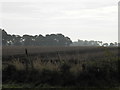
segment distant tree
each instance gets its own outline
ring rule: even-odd
[[[34,45],[41,46],[45,45],[45,37],[40,34],[39,36],[35,36],[35,42],[36,44]]]
[[[57,44],[57,40],[58,42],[57,37],[57,35],[53,34],[49,35],[48,33],[45,38],[45,40],[46,44],[44,45],[51,46],[56,46]]]
[[[72,40],[68,37],[66,37],[66,41],[65,46],[69,46],[72,42]]]
[[[28,35],[23,35],[23,40],[25,41],[23,41],[25,46],[29,46],[30,45],[31,47],[32,43],[32,36]]]
[[[98,42],[100,45],[101,47],[103,44],[103,42],[102,41],[98,41]]]
[[[65,36],[61,34],[57,34],[57,39],[59,44],[57,45],[64,46],[68,46],[73,42],[69,39],[71,38],[65,37]]]
[[[76,42],[78,45],[83,46],[84,42],[83,40],[79,40],[78,38],[78,43]]]
[[[118,43],[116,42],[113,44],[116,46],[118,46]]]
[[[12,45],[13,44],[12,41],[12,36],[9,34],[7,34],[7,40],[6,38],[7,44],[8,45]]]
[[[7,45],[7,33],[3,28],[2,33],[2,43],[3,45]]]
[[[64,35],[60,34],[54,35],[56,34],[52,34],[50,35],[46,35],[45,39],[46,45],[55,46],[69,46],[72,42],[69,37],[65,37]]]
[[[114,43],[110,43],[109,47],[110,45],[111,47],[114,46]]]
[[[12,43],[12,37],[9,33],[8,35],[7,33],[3,28],[2,33],[2,45],[11,45]]]
[[[16,45],[18,46],[23,44],[23,40],[21,36],[17,35],[12,35],[12,39],[13,45],[17,46]]]
[[[89,40],[91,41],[84,40],[86,41],[80,40],[78,38],[78,42],[74,42],[70,45],[73,46],[100,46],[99,41]]]
[[[99,46],[99,45],[98,41],[94,41],[94,46]]]
[[[108,43],[103,43],[102,47],[103,46],[108,46]]]
[[[118,43],[119,48],[120,47],[120,43]]]

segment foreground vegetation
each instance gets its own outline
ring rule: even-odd
[[[116,47],[66,47],[3,47],[3,88],[30,88],[51,87],[82,87],[80,88],[89,87],[118,87],[120,86],[118,66],[120,59],[118,56],[118,48]]]

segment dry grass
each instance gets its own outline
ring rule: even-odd
[[[42,71],[44,69],[52,71],[59,71],[60,70],[60,66],[64,63],[65,63],[69,64],[71,68],[70,69],[71,72],[77,72],[82,70],[81,65],[83,63],[79,63],[73,64],[75,63],[70,63],[69,60],[65,60],[70,58],[62,59],[58,60],[61,62],[56,62],[54,61],[55,57],[52,61],[51,63],[51,60],[50,60],[46,62],[42,62],[45,61],[39,58],[38,58],[34,60],[33,61],[34,70],[35,69],[38,71]],[[19,58],[17,59],[13,59],[12,61],[8,62],[6,62],[10,65],[16,66],[14,67],[18,70],[25,70],[26,68],[24,62],[23,64]],[[29,62],[28,66],[30,70],[31,68],[31,64]]]
[[[44,63],[39,59],[35,60],[34,59],[33,66],[34,64],[34,69],[41,71],[44,69],[47,69],[53,71],[51,70],[56,70],[54,71],[58,70],[59,65],[56,63],[54,63],[54,64],[49,61],[46,63]]]
[[[115,57],[114,56],[115,54],[116,56],[118,52],[117,48],[113,48],[113,50],[108,49],[103,47],[27,47],[28,48],[28,52],[31,53],[49,52],[63,51],[63,53],[56,53],[56,55],[51,56],[47,54],[46,55],[45,57],[41,57],[36,55],[37,56],[31,57],[33,56],[28,57],[33,61],[34,70],[35,69],[39,71],[43,70],[44,69],[59,71],[60,67],[63,63],[65,63],[69,64],[71,68],[70,69],[71,72],[78,72],[82,70],[82,64],[85,63],[87,61],[91,61],[100,59],[108,57],[107,58]],[[24,48],[26,47],[4,47],[3,49],[4,53],[5,56],[9,54],[10,55],[22,54],[24,52]],[[25,70],[26,66],[24,65],[26,64],[20,61],[23,61],[22,58],[12,58],[12,60],[7,62],[9,64],[15,66],[17,70]],[[32,64],[28,63],[29,69],[31,69],[31,65]],[[74,53],[70,54],[68,54],[70,53],[65,51],[71,51]],[[99,49],[98,51],[93,51],[96,50]],[[87,62],[87,63],[91,63],[89,62]],[[84,52],[81,52],[82,51]],[[4,63],[4,60],[3,61]]]
[[[25,70],[25,66],[21,61],[20,63],[19,57],[18,59],[14,59],[10,62],[8,63],[11,65],[16,66],[14,67],[18,70]]]

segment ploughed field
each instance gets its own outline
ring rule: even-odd
[[[119,77],[118,72],[118,64],[119,60],[118,53],[118,47],[67,47],[47,47],[21,46],[7,46],[2,48],[2,53],[3,53],[2,57],[2,61],[3,67],[2,65],[3,75],[3,86],[4,88],[9,87],[56,87],[115,87],[119,86],[119,82],[118,77]]]

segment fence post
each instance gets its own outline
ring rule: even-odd
[[[28,69],[28,64],[29,62],[32,70],[34,69],[33,62],[30,58],[28,54],[28,50],[26,49],[25,48],[26,60],[26,72]]]
[[[26,48],[25,49],[26,60],[25,61],[26,71],[28,71],[28,60],[29,62],[28,57],[28,52]]]

